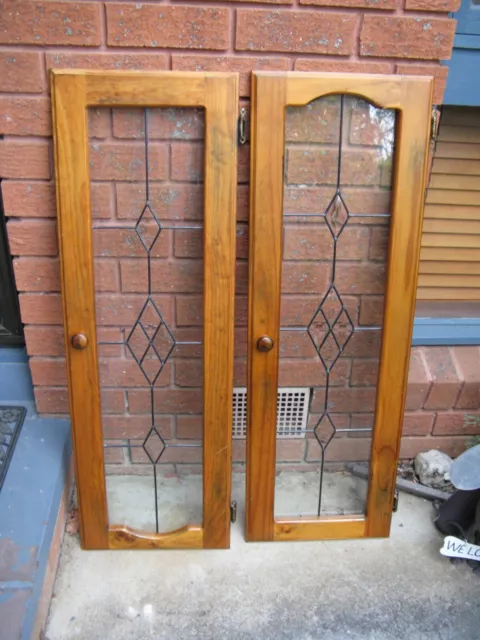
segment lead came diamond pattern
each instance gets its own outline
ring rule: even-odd
[[[344,96],[340,95],[340,109],[338,147],[338,161],[336,191],[323,215],[325,222],[333,239],[333,253],[330,285],[313,316],[307,328],[307,332],[324,367],[326,380],[325,384],[324,407],[322,414],[313,429],[313,433],[321,449],[320,485],[317,514],[321,514],[325,456],[326,449],[336,434],[336,426],[329,412],[329,395],[331,371],[347,345],[354,331],[354,326],[335,283],[336,275],[336,265],[337,243],[350,218],[350,214],[341,193],[342,132],[344,108]],[[324,334],[320,342],[314,330],[317,319],[322,321]]]
[[[323,213],[303,214],[284,214],[291,215],[322,217],[332,239],[331,275],[327,290],[314,312],[308,325],[302,328],[308,335],[322,364],[325,374],[325,387],[323,409],[319,418],[311,431],[320,447],[321,453],[319,489],[317,515],[321,516],[322,504],[322,493],[324,476],[325,454],[327,449],[337,432],[333,415],[329,411],[329,395],[332,370],[343,353],[356,329],[339,291],[336,282],[337,251],[338,243],[352,215],[349,210],[342,192],[341,179],[342,157],[342,130],[344,122],[344,95],[340,95],[340,105],[338,142],[338,160],[335,191]]]
[[[153,427],[148,433],[142,445],[142,447],[150,460],[153,464],[157,464],[161,457],[166,447],[165,441],[163,439],[156,429]]]
[[[150,200],[149,155],[148,149],[149,143],[148,131],[149,109],[144,110],[145,135],[145,201],[134,227],[107,225],[109,226],[94,225],[92,229],[117,229],[135,231],[145,251],[147,263],[147,290],[145,300],[137,318],[124,341],[119,342],[99,341],[98,344],[117,344],[125,346],[141,370],[148,384],[150,400],[150,426],[144,439],[129,439],[128,444],[106,443],[104,447],[121,447],[125,446],[129,449],[142,449],[153,467],[155,521],[157,534],[159,530],[157,466],[168,447],[197,447],[202,445],[192,443],[186,444],[169,442],[160,432],[156,422],[155,386],[159,377],[164,370],[175,348],[182,345],[201,345],[201,341],[177,341],[153,297],[151,260],[155,253],[156,244],[163,230],[203,229],[203,225],[169,225],[160,221]]]
[[[127,339],[126,344],[130,352],[136,361],[149,384],[154,385],[160,374],[162,372],[176,345],[175,339],[157,306],[149,293],[148,297]],[[143,318],[148,312],[152,313],[157,319],[156,324],[144,325]],[[160,347],[157,347],[156,342],[158,335],[164,338]],[[159,333],[163,330],[163,336]]]
[[[135,230],[139,238],[147,252],[151,251],[159,236],[163,228],[154,211],[149,202],[147,202],[135,226]],[[153,227],[151,235],[147,233],[149,226]]]

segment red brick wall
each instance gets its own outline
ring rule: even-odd
[[[241,97],[248,100],[251,69],[338,71],[379,73],[434,74],[436,103],[442,102],[447,70],[438,61],[450,57],[456,23],[446,16],[458,7],[458,0],[381,0],[375,4],[364,0],[273,0],[269,9],[249,1],[181,4],[112,2],[27,2],[6,0],[0,5],[0,168],[1,185],[17,281],[38,410],[43,413],[62,414],[68,412],[64,362],[55,220],[50,111],[47,74],[49,68],[85,68],[177,70],[230,70],[240,72]],[[474,370],[476,349],[415,350],[411,371],[403,454],[409,456],[428,445],[458,450],[471,430],[463,415],[478,409],[478,385]],[[141,145],[137,143],[138,115],[101,111],[90,114],[92,146],[92,209],[101,220],[127,220],[136,197],[134,180],[141,179]],[[131,322],[132,313],[121,297],[137,295],[136,250],[122,233],[96,238],[98,306],[99,334],[107,339],[118,334],[118,324]],[[201,138],[199,121],[187,114],[177,114],[186,137],[181,145],[175,132],[165,133],[161,119],[152,124],[161,139],[153,144],[158,195],[172,182],[178,184],[171,208],[186,217],[198,215],[199,186],[195,183],[199,160],[191,141]],[[199,324],[199,244],[194,232],[186,241],[165,233],[158,245],[158,272],[170,286],[179,287],[179,296],[167,302],[167,311],[179,330],[189,335]],[[248,185],[248,147],[242,147],[239,154],[238,253],[238,332],[236,384],[243,384],[246,300]],[[114,358],[127,356],[110,349],[101,352],[101,379],[111,385],[104,388],[105,428],[122,429],[118,416],[135,420],[141,429],[144,408],[140,389],[129,398]],[[189,383],[197,368],[173,362],[172,375],[180,414],[169,422],[174,438],[199,431],[189,411],[198,411],[198,389]],[[294,309],[304,304],[300,283],[304,281],[305,266],[313,267],[301,229],[293,229],[286,234],[286,282]],[[357,425],[359,413],[366,425],[371,408],[371,390],[356,383],[371,376],[371,363],[354,358],[344,366],[341,397],[348,391],[358,402],[344,418],[345,424]],[[381,272],[382,228],[357,226],[350,238],[350,248],[368,252],[354,259],[365,260],[369,279]],[[305,163],[291,148],[288,182],[309,182],[307,173],[314,160]],[[364,292],[356,311],[368,318],[379,313],[375,291]],[[289,381],[306,376],[307,356],[287,357]],[[283,442],[279,456],[291,460],[303,460],[306,442]],[[308,188],[301,191],[302,207],[312,206],[313,196]],[[341,279],[348,289],[354,272],[346,264]],[[349,458],[348,446],[355,439],[347,437],[337,458]],[[236,459],[242,458],[242,443],[235,443]],[[320,266],[319,284],[325,284],[326,269]],[[177,260],[182,275],[172,269]]]

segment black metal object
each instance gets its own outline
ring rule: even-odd
[[[8,242],[4,210],[0,187],[0,345],[24,345],[23,327],[21,321],[12,263]]]
[[[156,422],[155,385],[176,347],[188,345],[201,345],[202,341],[180,341],[176,339],[153,297],[151,266],[152,254],[158,239],[164,229],[184,230],[203,229],[203,225],[166,225],[161,222],[150,199],[149,154],[149,108],[144,110],[145,142],[145,203],[134,227],[105,225],[94,225],[92,229],[120,229],[135,232],[145,251],[147,263],[147,289],[145,301],[133,325],[124,341],[99,341],[98,345],[122,345],[127,348],[145,377],[150,397],[150,426],[146,436],[143,440],[130,439],[121,444],[108,442],[109,438],[105,439],[104,448],[143,449],[153,468],[156,532],[159,533],[158,496],[157,466],[167,448],[202,447],[200,443],[171,443],[163,437]],[[148,236],[141,227],[146,223],[154,226],[154,232]],[[155,322],[151,322],[151,317],[155,317]],[[156,344],[161,340],[161,345]]]
[[[26,415],[26,409],[23,407],[0,406],[0,489],[1,491],[19,434]]]

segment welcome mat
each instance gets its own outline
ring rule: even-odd
[[[25,407],[16,407],[0,405],[0,491],[1,491],[19,434],[27,412]]]

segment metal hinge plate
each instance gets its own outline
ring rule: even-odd
[[[246,108],[240,108],[240,114],[238,120],[238,143],[243,146],[247,140],[246,124],[247,116],[247,112]]]
[[[230,506],[230,518],[232,523],[234,523],[236,522],[237,514],[237,502],[234,500],[232,500]]]
[[[436,106],[435,105],[432,109],[431,120],[431,125],[430,138],[432,142],[436,141],[438,131],[439,119],[439,112]]]
[[[397,512],[399,503],[399,490],[396,488],[394,493],[393,508],[392,510],[394,513]]]

